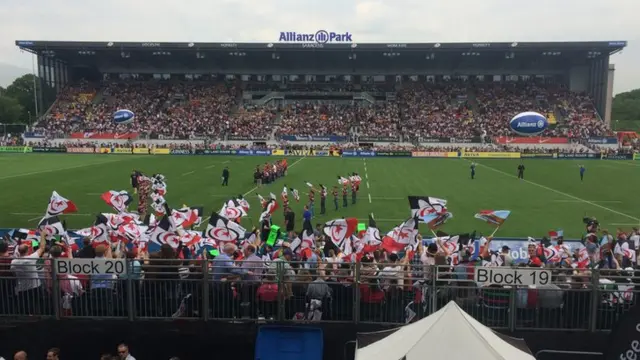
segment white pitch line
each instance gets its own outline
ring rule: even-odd
[[[365,173],[365,178],[368,179],[368,175],[369,174]]]
[[[370,194],[368,194],[369,203],[372,203],[372,199]]]
[[[370,185],[368,181],[367,182],[367,187],[369,190],[370,186]]]
[[[228,160],[223,162],[221,163],[223,164],[230,163],[230,161]]]
[[[569,199],[565,200],[553,200],[553,202],[570,203],[581,203],[584,201],[580,200],[572,200]],[[607,200],[601,201],[591,200],[587,200],[594,203],[622,203],[622,201],[611,201]]]
[[[195,173],[195,169],[194,171],[187,172],[182,174],[182,176],[190,175],[191,174]]]
[[[612,209],[587,200],[582,199],[575,196],[540,184],[527,180],[522,179],[522,181],[541,188],[570,198],[602,209],[628,218],[637,221],[640,225],[640,218],[635,217]],[[481,166],[493,171],[518,180],[517,176],[516,176],[483,164],[477,162],[477,165]],[[470,162],[469,160],[466,161]]]
[[[32,172],[12,175],[1,177],[0,176],[0,180],[4,180],[26,176],[42,174],[53,172],[68,170],[86,167],[111,163],[119,162],[124,160],[123,158],[122,160],[104,161],[104,162],[88,164],[74,166],[61,168],[52,169]]]
[[[215,164],[207,166],[203,169],[208,169],[212,168],[216,166]]]

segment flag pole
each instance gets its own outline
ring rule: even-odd
[[[500,228],[502,226],[497,226],[496,228],[490,236],[491,237],[493,237],[497,232]]]

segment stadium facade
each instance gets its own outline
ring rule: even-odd
[[[566,84],[572,92],[583,92],[590,95],[600,116],[609,124],[613,83],[613,67],[609,63],[610,55],[620,51],[627,45],[626,41],[575,42],[453,43],[359,43],[337,44],[303,43],[173,43],[151,42],[94,42],[17,40],[16,44],[20,49],[33,53],[38,59],[38,75],[43,83],[55,89],[51,96],[62,90],[66,84],[80,79],[99,80],[107,74],[112,78],[134,76],[142,78],[187,79],[227,76],[237,76],[246,81],[287,81],[297,77],[297,81],[323,81],[341,76],[355,85],[369,81],[400,84],[412,77],[417,80],[438,79],[445,77],[461,77],[471,80],[476,79],[500,81],[507,81],[529,77],[552,77],[556,83]],[[372,94],[353,93],[353,99],[373,99]],[[55,101],[39,95],[40,108]],[[277,95],[264,93],[256,95],[268,100]]]

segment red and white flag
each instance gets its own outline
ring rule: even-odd
[[[127,211],[127,207],[133,200],[132,196],[127,193],[129,192],[123,191],[117,191],[111,190],[102,194],[101,197],[106,203],[119,213]]]
[[[47,208],[46,213],[43,219],[64,214],[72,213],[77,212],[77,208],[75,204],[71,201],[61,196],[55,191],[53,191]]]
[[[324,226],[324,232],[341,251],[347,255],[352,252],[351,237],[357,229],[358,222],[357,218],[346,218],[344,219],[338,219],[327,222]]]
[[[382,240],[382,247],[389,252],[400,252],[409,246],[414,247],[417,241],[418,231],[418,221],[415,217],[408,220],[396,227],[385,236]]]

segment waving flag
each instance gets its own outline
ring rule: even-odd
[[[203,236],[214,240],[221,246],[227,243],[231,243],[235,244],[246,232],[246,230],[238,224],[222,216],[215,212],[213,212],[209,220],[209,223],[206,229],[203,233]]]
[[[382,247],[389,252],[398,252],[403,250],[409,246],[414,247],[417,242],[419,220],[416,217],[409,219],[392,230],[382,239]]]
[[[250,209],[250,205],[248,201],[241,195],[238,195],[238,198],[236,199],[236,203],[243,209],[245,213],[248,213]]]
[[[107,205],[112,207],[117,213],[126,212],[129,204],[133,201],[133,197],[129,195],[127,191],[117,191],[111,190],[102,194],[101,197],[107,204]]]
[[[441,213],[430,213],[424,216],[422,220],[431,230],[435,230],[441,226],[447,221],[454,217],[451,213],[446,211]]]
[[[152,201],[151,206],[157,216],[161,216],[165,215],[166,211],[165,210],[165,206],[166,202],[163,196],[152,192],[151,197]]]
[[[305,182],[305,183],[309,188],[313,188],[313,184],[309,182]]]
[[[294,198],[298,203],[300,200],[300,198],[298,190],[291,188],[290,191],[291,191]]]
[[[486,222],[494,225],[501,226],[506,220],[510,214],[510,210],[483,210],[476,214],[475,213],[475,218],[482,220]]]
[[[111,239],[110,234],[111,229],[109,225],[109,219],[103,214],[98,214],[95,221],[93,226],[89,230],[89,235],[93,243],[104,243],[109,244]],[[78,233],[82,233],[79,230]]]
[[[338,176],[338,184],[343,185],[345,185],[349,183],[349,180],[348,179],[341,176]]]
[[[121,225],[118,229],[118,235],[122,237],[126,242],[133,242],[138,241],[144,232],[139,225],[134,222],[127,223],[129,224]]]
[[[336,219],[325,223],[323,231],[341,251],[348,255],[345,251],[351,252],[351,237],[357,228],[358,221],[357,218],[347,218],[345,219]]]
[[[267,215],[271,215],[280,207],[275,199],[275,195],[271,194],[272,195],[271,199],[267,202],[264,208],[265,210],[261,215],[259,219],[260,223],[261,222],[265,219]]]
[[[423,220],[425,216],[429,214],[446,212],[446,207],[447,201],[443,199],[433,197],[423,196],[408,196],[408,199],[411,210],[411,216],[416,217],[420,220]]]
[[[176,228],[179,227],[186,229],[192,226],[198,226],[202,220],[203,207],[189,207],[185,206],[180,209],[173,209],[171,212],[171,216]]]
[[[153,243],[160,245],[167,244],[176,249],[180,244],[180,236],[176,232],[176,228],[168,216],[164,216],[157,224],[154,228],[148,231],[149,235],[149,240]]]
[[[62,223],[57,216],[52,217],[46,218],[40,221],[38,225],[38,229],[40,232],[44,232],[47,240],[50,240],[56,236],[61,236],[67,234]]]
[[[77,208],[75,204],[71,201],[61,196],[55,191],[53,191],[44,218],[56,216],[63,214],[65,214],[77,212]]]
[[[261,195],[256,193],[257,197],[258,197],[261,204],[261,208],[264,210],[267,204],[267,200],[262,196]]]
[[[367,246],[378,247],[382,242],[379,230],[375,221],[373,217],[373,214],[369,214],[369,222],[368,227],[362,239],[365,246],[364,252],[372,251],[366,249]]]
[[[294,253],[302,255],[307,258],[311,256],[311,250],[315,248],[315,237],[313,228],[310,220],[306,220],[303,225],[303,229],[294,240],[290,243],[290,248]]]
[[[191,248],[201,243],[202,239],[200,232],[194,231],[185,231],[185,232],[180,238],[181,243],[185,246],[189,248]]]
[[[244,249],[246,246],[251,245],[256,243],[257,237],[257,229],[254,228],[251,232],[245,232],[244,236],[241,241],[240,243],[240,247]]]
[[[549,235],[552,239],[557,238],[562,238],[563,236],[563,230],[561,229],[557,229],[559,230],[553,230],[549,231]]]

